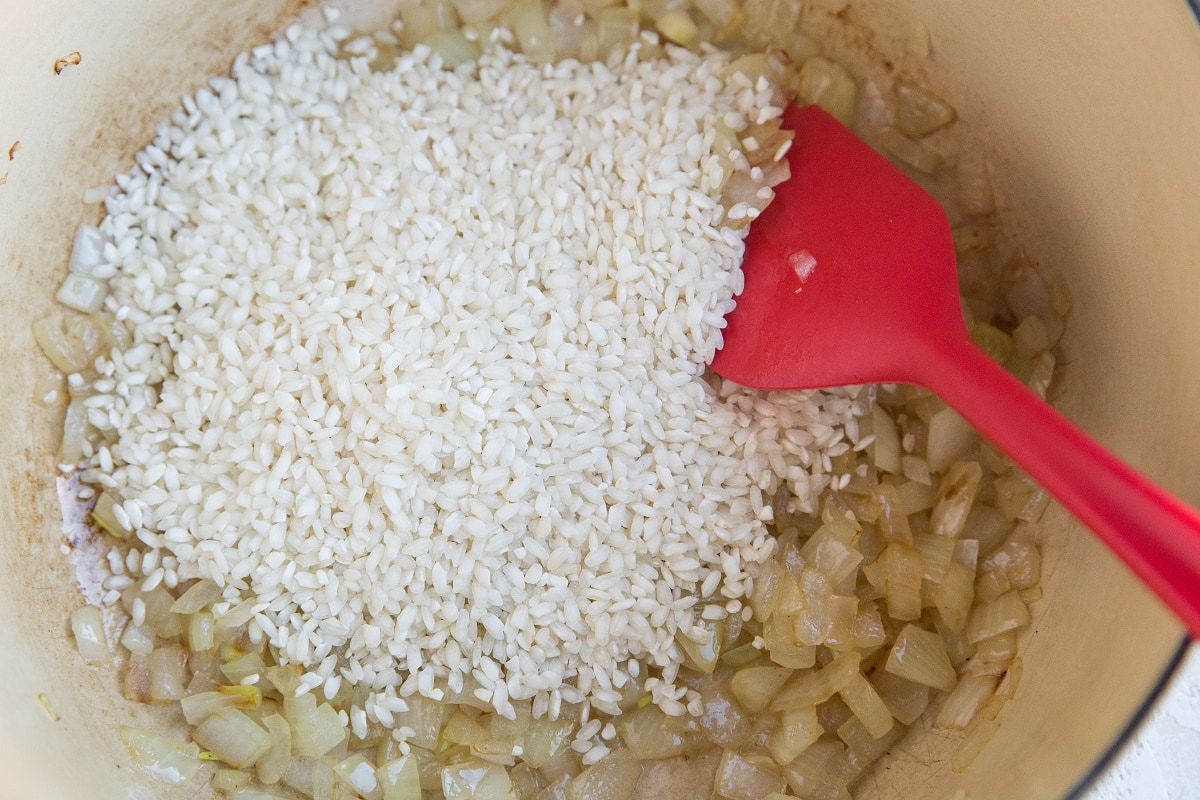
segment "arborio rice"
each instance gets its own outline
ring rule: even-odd
[[[766,82],[726,75],[727,55],[670,48],[664,58],[631,52],[621,63],[535,65],[503,48],[449,71],[429,48],[419,47],[384,73],[336,56],[346,31],[291,28],[279,42],[238,59],[231,75],[188,97],[108,200],[95,276],[112,276],[105,306],[133,335],[102,362],[86,416],[97,433],[84,448],[84,479],[121,498],[113,514],[136,533],[140,549],[113,564],[150,588],[204,577],[223,589],[213,613],[268,639],[282,659],[306,666],[300,691],[321,689],[332,698],[343,679],[373,688],[365,717],[386,723],[413,692],[437,699],[466,687],[502,714],[512,714],[511,700],[533,698],[535,715],[584,701],[615,714],[622,687],[639,679],[664,711],[680,715],[694,696],[674,680],[682,658],[676,636],[703,639],[699,618],[744,613],[753,567],[772,552],[770,498],[786,483],[800,511],[830,484],[830,462],[856,439],[853,392],[761,395],[705,374],[740,282],[741,239],[717,198],[729,167],[716,149],[722,123],[735,131],[779,116]]]

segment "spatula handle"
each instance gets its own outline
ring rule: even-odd
[[[939,395],[1106,543],[1183,621],[1194,636],[1200,636],[1200,514],[1147,479],[1074,426],[966,338],[938,343],[923,360],[917,381]]]

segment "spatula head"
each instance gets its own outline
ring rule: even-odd
[[[966,336],[959,298],[952,236],[944,211],[923,189],[819,107],[790,108],[784,113],[784,126],[796,130],[795,140],[787,155],[792,175],[776,189],[776,198],[750,226],[744,262],[745,288],[727,319],[723,345],[711,365],[718,374],[741,385],[767,390],[813,388],[877,382],[914,382],[919,372],[912,366],[931,339]]]

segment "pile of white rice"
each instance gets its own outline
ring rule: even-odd
[[[802,509],[830,482],[830,461],[856,437],[851,393],[755,394],[704,375],[740,281],[741,234],[728,229],[716,198],[724,174],[714,146],[719,120],[737,129],[778,116],[767,85],[722,76],[727,56],[671,49],[666,59],[631,55],[609,66],[568,61],[542,68],[501,49],[450,72],[424,47],[383,73],[335,55],[346,31],[292,28],[277,44],[259,48],[183,104],[106,203],[104,258],[115,271],[106,307],[130,327],[134,344],[103,363],[88,417],[98,432],[82,478],[112,491],[141,544],[121,564],[147,587],[207,577],[225,589],[215,612],[251,615],[251,635],[267,637],[283,659],[308,667],[302,689],[335,693],[343,678],[375,689],[364,716],[387,724],[414,691],[436,699],[466,684],[504,715],[513,699],[533,698],[538,714],[583,701],[612,712],[623,685],[652,669],[646,688],[668,713],[683,713],[689,696],[674,680],[681,657],[675,635],[702,637],[696,617],[742,613],[753,565],[770,555],[771,497],[785,482]]]

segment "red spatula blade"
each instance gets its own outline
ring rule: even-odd
[[[792,176],[777,188],[774,200],[751,225],[744,262],[745,288],[727,319],[724,344],[711,365],[717,373],[742,385],[763,389],[791,389],[912,380],[912,341],[935,329],[939,338],[964,331],[956,280],[953,242],[944,211],[925,191],[819,107],[790,108],[784,113],[784,126],[797,132],[787,156]]]

